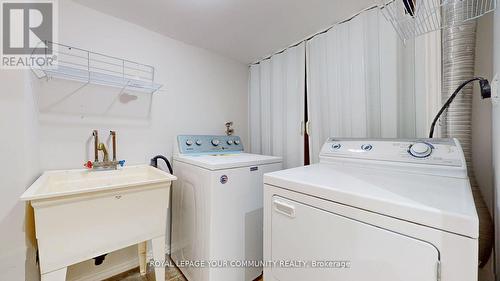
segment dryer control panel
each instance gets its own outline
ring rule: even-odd
[[[459,171],[461,174],[466,173],[466,165],[461,146],[456,139],[367,139],[345,138],[336,138],[332,137],[327,140],[320,153],[320,162],[327,162],[358,163],[361,165],[365,162],[370,161],[371,165],[375,164],[388,167],[416,171],[414,172],[436,169],[437,173],[445,169]]]
[[[243,145],[239,136],[213,135],[179,135],[177,138],[178,147],[181,154],[225,154],[243,152]]]

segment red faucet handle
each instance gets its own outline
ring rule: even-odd
[[[84,167],[89,168],[87,169],[92,169],[93,167],[93,163],[91,161],[87,161],[84,165]]]

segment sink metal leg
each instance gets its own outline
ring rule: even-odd
[[[41,274],[41,281],[64,281],[66,280],[66,276],[67,268],[65,267],[58,270],[50,272],[43,274]]]
[[[155,277],[157,281],[164,281],[165,279],[165,264],[166,266],[165,259],[166,252],[165,249],[165,241],[166,237],[165,236],[161,236],[151,240],[152,242],[153,257],[155,262],[153,263],[155,266]]]

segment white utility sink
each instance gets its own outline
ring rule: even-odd
[[[79,170],[47,171],[21,196],[21,200],[30,201],[34,209],[36,234],[39,250],[42,281],[65,280],[67,266],[141,242],[152,240],[154,258],[158,261],[165,261],[165,238],[167,213],[171,183],[176,177],[153,167],[142,165],[107,171]],[[163,267],[155,269],[156,280],[164,280],[165,271]]]

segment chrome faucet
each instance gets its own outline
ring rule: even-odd
[[[112,144],[113,160],[110,162],[109,157],[108,151],[104,143],[99,142],[98,134],[98,130],[93,130],[92,134],[94,139],[94,162],[89,161],[83,165],[90,169],[98,169],[102,170],[113,169],[117,169],[118,165],[123,166],[125,162],[124,160],[116,161],[116,131],[110,131],[110,135],[112,139]],[[103,160],[99,162],[99,151],[102,151],[103,155]]]

